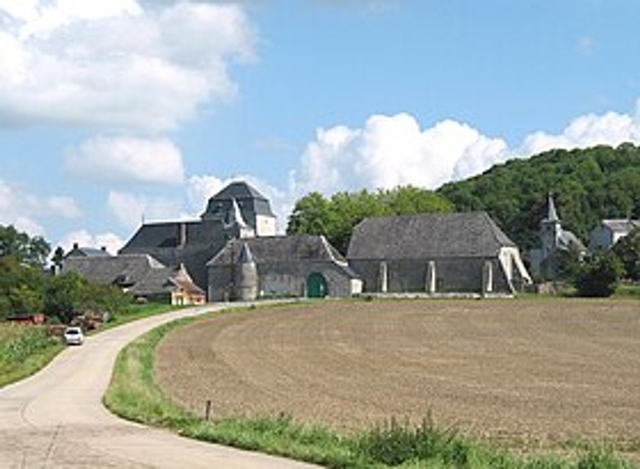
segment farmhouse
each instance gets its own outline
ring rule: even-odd
[[[246,182],[233,182],[209,199],[207,207],[199,220],[143,224],[125,246],[120,250],[120,254],[148,254],[168,266],[184,265],[196,284],[203,290],[207,289],[207,272],[206,263],[225,246],[229,240],[242,237],[273,236],[276,231],[276,219],[266,198]]]
[[[522,285],[530,283],[531,279],[522,261],[517,247],[485,212],[466,213],[442,213],[368,218],[355,227],[351,240],[347,256],[350,267],[364,280],[364,292],[389,293],[420,292],[431,294],[453,293],[512,294],[519,290]]]
[[[214,301],[231,299],[252,300],[258,297],[290,296],[295,297],[347,297],[361,292],[362,282],[350,268],[341,254],[327,242],[323,236],[307,235],[293,235],[231,240],[207,265],[209,272],[209,299]]]
[[[194,283],[184,266],[168,267],[147,254],[130,254],[114,256],[94,256],[68,255],[62,265],[62,272],[75,272],[93,281],[104,284],[116,286],[138,298],[166,302],[175,305],[200,304],[205,303],[205,292]]]

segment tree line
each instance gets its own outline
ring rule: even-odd
[[[75,317],[88,311],[119,313],[131,300],[117,288],[92,282],[73,272],[53,276],[46,267],[51,250],[49,243],[41,237],[31,237],[12,226],[0,226],[0,320],[12,316],[23,316],[41,313],[45,314],[50,322],[70,323]],[[61,250],[57,250],[56,255],[61,256]]]

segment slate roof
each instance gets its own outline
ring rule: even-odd
[[[74,246],[70,252],[66,254],[65,258],[77,256],[78,257],[111,257],[111,254],[104,249],[102,249],[91,247],[82,247]]]
[[[206,210],[202,215],[203,218],[214,217],[225,219],[232,208],[233,201],[237,202],[246,218],[245,210],[249,210],[257,215],[274,217],[270,204],[267,198],[254,188],[244,181],[238,181],[230,184],[209,199]]]
[[[123,286],[126,285],[133,285],[139,282],[148,274],[150,270],[163,270],[168,269],[164,265],[149,255],[141,254],[126,254],[117,256],[109,257],[92,258],[86,257],[71,257],[64,260],[63,267],[63,272],[71,271],[76,272],[84,277],[96,282]]]
[[[605,226],[615,233],[627,233],[637,227],[640,227],[640,220],[624,219],[606,219],[602,221],[602,225]]]
[[[252,260],[257,263],[267,263],[301,261],[318,261],[335,262],[346,265],[346,259],[326,241],[324,237],[315,235],[292,235],[290,236],[279,236],[237,239],[232,240],[215,256],[211,259],[207,265],[221,265],[235,263],[239,263],[246,244],[251,254]]]
[[[170,248],[177,247],[179,244],[180,231],[184,228],[188,239],[201,226],[201,221],[174,221],[168,222],[150,223],[142,225],[134,235],[120,251],[125,252],[131,248],[139,247],[148,248],[155,247]]]
[[[126,254],[105,258],[74,257],[65,260],[63,267],[64,272],[73,271],[95,282],[129,288],[130,293],[143,296],[169,292],[179,288],[192,293],[204,293],[202,289],[195,285],[183,266],[177,268],[167,267],[149,255],[141,254]]]
[[[402,259],[456,257],[496,257],[501,247],[512,247],[516,246],[491,218],[486,212],[469,212],[467,213],[438,213],[370,218],[364,220],[354,228],[347,256],[348,260],[365,259]]]

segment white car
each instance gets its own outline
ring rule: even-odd
[[[82,345],[84,341],[84,335],[80,327],[71,326],[66,328],[63,335],[65,343],[68,345]]]

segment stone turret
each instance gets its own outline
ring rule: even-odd
[[[540,223],[540,232],[542,255],[543,259],[547,257],[558,248],[559,242],[562,232],[561,222],[558,216],[553,197],[551,191],[548,195],[547,206],[547,211],[545,216]]]
[[[247,243],[243,241],[240,253],[234,266],[234,299],[238,301],[254,301],[258,296],[258,276],[257,267],[250,249]]]

